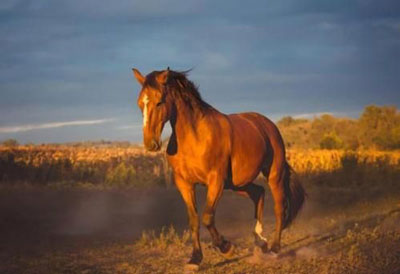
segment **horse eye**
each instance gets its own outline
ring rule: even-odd
[[[162,106],[160,105],[164,102],[161,101],[156,104],[157,107]]]

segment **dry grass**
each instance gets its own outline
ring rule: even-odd
[[[292,167],[299,173],[308,173],[331,172],[346,168],[353,163],[354,166],[365,165],[373,165],[380,167],[383,165],[393,169],[400,169],[400,151],[386,151],[366,150],[356,151],[334,150],[302,150],[298,149],[296,150],[288,150],[287,155],[289,161]]]
[[[161,184],[170,184],[170,173],[168,165],[162,152],[158,153],[146,153],[143,148],[133,147],[92,147],[54,146],[48,145],[46,146],[28,146],[8,147],[0,146],[0,182],[7,182],[12,184],[16,182],[26,182],[47,185],[69,183],[69,185],[100,185],[131,186]],[[400,180],[400,151],[381,151],[369,150],[355,151],[333,150],[303,150],[297,149],[287,151],[289,163],[299,175],[304,177],[304,181],[314,184],[323,184],[340,187],[348,184],[355,185],[380,183],[392,184]]]
[[[162,184],[164,180],[165,175],[168,170],[162,153],[147,153],[143,148],[131,146],[125,147],[95,147],[56,145],[42,145],[40,146],[26,146],[10,147],[0,146],[0,182],[11,184],[22,183],[26,183],[40,185],[57,185],[80,186],[84,185],[121,186],[130,186]]]

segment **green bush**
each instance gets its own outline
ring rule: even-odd
[[[125,164],[125,162],[120,162],[115,168],[111,168],[107,173],[106,176],[105,181],[107,185],[120,186],[136,185],[137,181],[136,171],[133,166]]]
[[[336,133],[331,132],[333,133],[325,134],[320,142],[320,148],[323,149],[331,149],[329,150],[335,149],[339,149],[343,148],[343,142],[336,134]]]

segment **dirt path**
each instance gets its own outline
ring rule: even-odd
[[[186,214],[181,199],[174,189],[115,191],[79,190],[8,190],[2,189],[0,196],[0,273],[181,273],[184,262],[188,259],[191,249],[188,234],[183,232],[186,227]],[[224,259],[210,245],[210,238],[203,228],[201,234],[205,258],[198,273],[400,273],[400,200],[397,193],[384,194],[371,190],[355,194],[351,191],[340,189],[311,189],[306,206],[295,224],[283,233],[283,251],[277,256],[266,255],[254,248],[252,233],[254,225],[252,203],[228,191],[223,197],[218,208],[217,225],[225,237],[233,241],[236,246],[235,256],[229,260]],[[273,228],[272,200],[267,196],[265,237],[270,238]],[[141,236],[142,231],[148,231],[152,229],[156,231],[154,235]],[[161,227],[173,225],[176,230],[167,229],[160,235]],[[199,190],[199,205],[204,200],[204,190]]]

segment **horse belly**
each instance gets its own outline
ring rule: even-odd
[[[244,185],[254,180],[259,174],[264,162],[266,153],[266,143],[258,128],[248,120],[243,118],[238,115],[230,116],[232,121],[233,133],[233,138],[231,155],[232,181],[233,185],[238,186]]]

